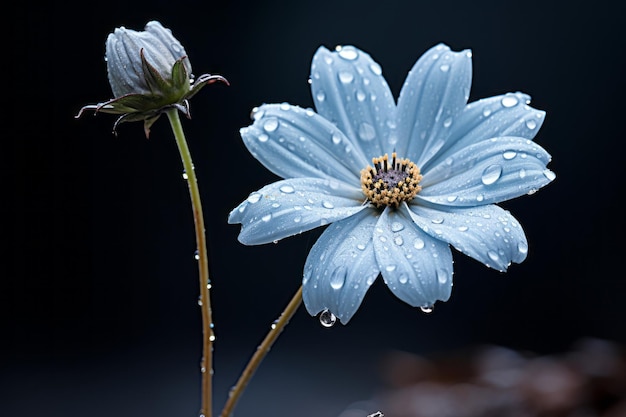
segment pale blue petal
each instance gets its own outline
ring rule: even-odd
[[[303,282],[303,299],[306,309],[311,315],[315,315],[323,310],[327,309],[336,316],[344,325],[350,320],[360,305],[367,291],[378,275],[379,271],[375,258],[372,240],[372,233],[378,217],[374,209],[369,208],[348,218],[329,225],[311,249],[305,264]]]
[[[445,144],[444,140],[447,135],[447,131],[454,122],[459,112],[463,109],[467,102],[471,85],[471,54],[468,49],[457,53],[450,51],[448,46],[441,44],[430,49],[418,60],[409,73],[400,93],[397,111],[398,130],[401,139],[398,143],[397,150],[398,156],[408,158],[421,167],[438,152],[441,147]]]
[[[454,120],[452,124],[445,144],[436,157],[420,167],[425,172],[430,167],[440,162],[452,154],[465,147],[493,137],[506,136],[512,136],[533,139],[540,129],[545,119],[545,112],[529,107],[530,96],[519,92],[506,94],[484,99],[468,104]]]
[[[334,125],[313,111],[284,103],[259,106],[253,113],[254,124],[240,130],[240,132],[246,146],[253,156],[259,160],[264,166],[277,175],[284,178],[312,177],[319,178],[336,178],[352,184],[360,184],[360,170],[367,165],[368,161],[358,148],[351,145],[343,133]]]
[[[523,230],[518,221],[507,211],[495,205],[490,205],[470,208],[442,207],[431,208],[414,204],[409,204],[409,212],[414,222],[424,231],[434,237],[449,243],[461,252],[481,262],[487,266],[500,271],[506,271],[511,262],[521,263],[526,257],[528,250],[528,243]]]
[[[514,137],[498,137],[473,144],[458,151],[427,171],[423,172],[422,189],[417,197],[433,203],[451,206],[472,206],[496,203],[518,197],[525,194],[533,193],[550,182],[555,178],[555,174],[545,166],[550,162],[550,155],[541,147],[531,140]]]
[[[253,193],[237,207],[230,212],[228,223],[242,223],[241,231],[238,238],[241,243],[248,245],[254,245],[268,243],[312,229],[353,215],[367,207],[362,204],[363,195],[360,189],[349,186],[336,180],[331,180],[311,178],[300,178],[279,181],[264,187],[258,191]]]
[[[368,161],[385,153],[391,153],[398,138],[395,126],[395,102],[387,83],[382,75],[381,67],[366,53],[352,46],[344,46],[338,51],[331,52],[323,46],[318,49],[313,59],[311,69],[311,89],[316,108],[319,114],[336,124],[350,139],[352,146],[359,146],[367,157]]]
[[[414,307],[430,307],[438,300],[447,301],[451,292],[453,271],[452,254],[448,244],[425,233],[414,224],[408,211],[406,204],[402,204],[399,210],[385,209],[381,215],[375,227],[373,240],[376,257],[380,271],[386,284],[397,297]]]

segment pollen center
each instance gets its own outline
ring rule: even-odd
[[[369,166],[361,171],[361,186],[364,193],[368,200],[378,208],[386,206],[398,207],[402,201],[408,201],[414,198],[417,193],[421,190],[419,183],[422,178],[419,168],[412,162],[408,159],[397,159],[395,151],[390,162],[387,154],[372,159],[373,167]]]

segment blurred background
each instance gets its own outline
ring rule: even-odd
[[[452,380],[466,381],[485,348],[503,349],[506,367],[520,367],[519,356],[561,359],[580,349],[614,360],[604,367],[617,375],[625,367],[621,350],[626,342],[626,280],[622,268],[626,216],[618,202],[625,190],[623,107],[626,43],[621,16],[611,2],[380,1],[358,0],[302,2],[157,1],[19,4],[5,17],[10,23],[3,66],[8,69],[3,156],[4,161],[3,246],[0,298],[0,415],[8,417],[196,416],[200,405],[201,328],[192,212],[180,158],[166,117],[157,121],[147,141],[140,122],[120,125],[117,138],[111,132],[115,115],[73,117],[83,105],[111,99],[103,53],[106,36],[118,25],[141,31],[148,20],[160,20],[185,46],[195,72],[225,75],[232,85],[209,85],[191,100],[192,120],[183,120],[202,194],[208,238],[216,339],[214,355],[214,406],[217,414],[243,367],[300,284],[305,258],[321,229],[265,246],[245,247],[237,241],[239,226],[226,224],[228,212],[253,191],[277,179],[247,152],[237,131],[250,123],[250,110],[261,103],[286,102],[312,108],[308,79],[312,56],[318,47],[352,44],[368,52],[379,64],[396,98],[409,69],[424,51],[440,42],[473,52],[473,82],[470,101],[512,91],[530,93],[533,107],[547,111],[547,119],[535,140],[553,155],[554,182],[534,195],[503,203],[523,225],[531,247],[526,261],[501,274],[455,252],[455,284],[451,298],[428,315],[397,300],[379,279],[348,326],[323,327],[301,307],[265,359],[234,412],[239,417],[362,417],[380,409],[388,416],[455,415],[398,411],[396,392],[433,374],[420,358],[457,364]],[[619,393],[603,403],[605,410],[617,403]]]

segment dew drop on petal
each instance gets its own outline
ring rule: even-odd
[[[482,113],[484,117],[489,117],[491,113],[491,110],[489,109],[483,109],[483,112]]]
[[[517,153],[514,151],[510,150],[509,151],[505,151],[502,155],[505,160],[510,160],[516,157]]]
[[[505,96],[501,101],[502,106],[508,108],[513,107],[517,105],[519,101],[516,96]]]
[[[391,231],[394,232],[398,232],[404,229],[404,224],[400,222],[392,222],[391,227]]]
[[[263,127],[266,132],[275,132],[278,127],[279,123],[277,118],[275,117],[269,117],[264,123]]]
[[[368,123],[364,122],[359,126],[358,134],[361,140],[368,141],[375,139],[376,133],[374,127]]]
[[[359,243],[361,244],[357,244],[357,249],[361,250],[362,251],[366,249],[366,245]]]
[[[270,214],[268,214],[264,215],[261,219],[265,222],[269,222],[271,220],[272,216],[271,212]]]
[[[354,76],[351,72],[347,71],[340,71],[338,74],[339,81],[342,83],[346,84],[350,83],[354,80]]]
[[[439,67],[442,72],[448,72],[450,68],[451,67],[447,64],[443,64]]]
[[[334,207],[334,206],[331,202],[327,201],[323,201],[322,204],[323,207],[329,209],[333,209]]]
[[[376,63],[371,63],[370,65],[370,69],[373,73],[377,75],[381,75],[382,73],[382,69],[380,65]]]
[[[392,272],[396,269],[396,265],[392,265],[394,264],[390,265],[389,265],[385,267],[385,270],[388,272]]]
[[[523,254],[527,254],[528,252],[528,245],[524,242],[519,242],[517,246],[519,252]]]
[[[544,176],[549,180],[551,181],[555,179],[556,178],[556,174],[552,171],[548,169],[545,169],[543,172]]]
[[[340,266],[333,272],[331,277],[330,280],[330,285],[332,288],[337,290],[342,288],[345,282],[346,276],[346,267],[344,266]]]
[[[483,185],[490,185],[496,182],[500,177],[502,173],[502,166],[495,164],[487,167],[484,171],[481,178]]]
[[[446,270],[442,269],[438,269],[437,271],[437,275],[438,281],[440,284],[445,284],[448,280],[449,278],[449,274]]]
[[[266,134],[260,134],[258,137],[259,142],[263,143],[268,141],[269,140],[269,136]]]
[[[394,243],[399,246],[402,246],[404,242],[402,236],[399,235],[394,237]]]
[[[251,194],[250,194],[248,198],[247,199],[248,202],[253,204],[258,202],[261,198],[261,193],[256,192]]]
[[[450,118],[446,118],[443,123],[443,126],[446,128],[450,127],[452,123],[452,119]]]
[[[425,243],[422,239],[418,238],[416,238],[413,244],[414,248],[419,250],[424,248],[425,247]]]
[[[408,281],[408,276],[405,274],[401,274],[399,278],[399,282],[402,284],[406,284]]]
[[[499,261],[499,255],[494,251],[489,250],[487,253],[487,254],[491,260],[495,262]]]
[[[354,60],[358,58],[358,51],[353,48],[349,47],[344,47],[338,50],[338,55],[342,58],[348,60]]]
[[[293,187],[290,185],[284,185],[279,188],[279,190],[282,192],[286,194],[290,194],[294,192],[295,191]]]
[[[425,313],[432,313],[434,309],[434,306],[432,305],[425,305],[420,307],[421,311]]]
[[[362,102],[366,99],[366,95],[362,90],[358,90],[355,94],[357,101]]]
[[[322,90],[318,90],[316,94],[316,97],[319,102],[323,102],[325,100],[326,96],[325,92]]]
[[[337,319],[336,316],[327,309],[325,309],[320,313],[319,318],[320,323],[323,327],[327,327],[327,328],[331,327],[335,324]]]
[[[341,143],[342,139],[340,135],[336,133],[333,133],[331,137],[333,144],[337,145]]]
[[[528,129],[533,130],[537,127],[537,125],[536,121],[530,119],[526,121],[526,125]]]

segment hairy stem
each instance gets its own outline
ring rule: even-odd
[[[235,386],[230,390],[228,399],[221,413],[220,417],[230,417],[235,406],[246,387],[249,381],[279,335],[295,313],[302,301],[302,287],[301,285],[277,321],[272,323],[271,328],[265,338],[259,346],[239,378]]]
[[[212,329],[212,314],[210,300],[210,284],[206,236],[201,201],[192,159],[185,137],[177,109],[170,109],[167,113],[177,144],[184,168],[184,175],[188,183],[194,219],[197,249],[196,258],[198,262],[199,272],[200,297],[203,337],[203,354],[201,362],[202,383],[201,392],[201,402],[200,417],[212,417],[212,359],[214,335]]]

